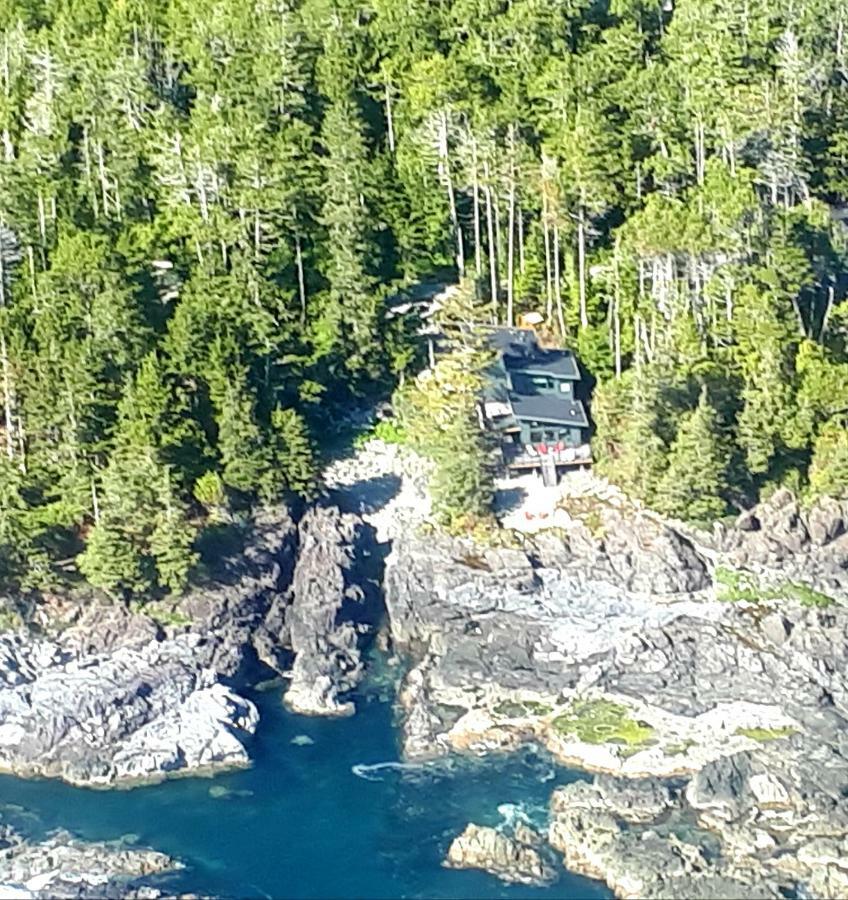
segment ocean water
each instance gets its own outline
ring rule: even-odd
[[[390,690],[373,682],[356,695],[357,716],[339,721],[292,716],[282,707],[280,687],[249,694],[260,708],[261,722],[251,746],[254,767],[209,778],[180,778],[158,785],[125,790],[97,791],[75,788],[53,781],[0,777],[0,814],[34,837],[61,826],[88,840],[110,840],[125,836],[181,859],[186,869],[154,880],[165,891],[190,891],[227,897],[348,898],[566,898],[572,900],[610,897],[600,884],[565,872],[554,886],[541,889],[507,885],[482,872],[449,870],[440,865],[451,840],[469,821],[493,825],[520,814],[541,825],[551,788],[580,776],[555,766],[548,757],[533,751],[486,761],[452,760],[411,767],[400,765]]]

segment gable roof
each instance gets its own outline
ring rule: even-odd
[[[578,400],[540,395],[529,396],[517,394],[510,392],[510,400],[515,417],[521,419],[548,422],[586,428],[589,424],[583,404]]]

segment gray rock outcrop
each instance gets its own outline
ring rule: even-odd
[[[208,769],[248,765],[247,751],[236,734],[252,734],[259,719],[254,705],[219,682],[213,669],[197,667],[198,635],[187,634],[137,647],[124,646],[109,654],[72,656],[62,643],[44,640],[34,642],[17,637],[0,636],[0,750],[0,769],[22,775],[58,776],[71,783],[106,785],[118,780],[150,780],[183,770]]]
[[[179,863],[166,855],[152,850],[130,847],[121,842],[101,843],[82,842],[63,830],[41,841],[29,841],[7,826],[0,826],[0,895],[11,900],[39,900],[43,898],[77,898],[159,897],[163,895],[158,888],[145,882],[151,877],[180,867]]]
[[[540,886],[556,881],[557,873],[544,857],[541,837],[527,826],[520,824],[516,827],[514,835],[509,836],[496,829],[471,823],[451,843],[444,864],[452,868],[467,868],[480,869],[494,875],[504,882]]]
[[[566,571],[574,569],[591,574],[594,579],[630,591],[662,596],[698,592],[710,586],[708,566],[689,540],[677,531],[644,512],[632,511],[627,513],[614,506],[598,504],[592,511],[595,520],[591,529],[582,522],[564,534],[554,531],[540,531],[532,537],[533,548],[541,565]]]
[[[286,616],[292,650],[295,654],[290,686],[285,695],[286,704],[296,712],[314,715],[349,715],[355,712],[353,702],[340,700],[340,694],[355,687],[364,673],[359,654],[357,629],[351,621],[341,621],[340,616],[346,600],[354,601],[361,596],[359,588],[349,580],[358,521],[355,517],[340,514],[336,507],[315,506],[306,512],[299,526],[300,543],[292,584],[292,600]]]
[[[804,509],[790,491],[781,489],[766,501],[741,515],[732,528],[718,531],[718,548],[729,565],[762,573],[781,581],[799,581],[830,595],[848,597],[848,502],[824,498],[808,509]]]
[[[839,898],[848,892],[848,866],[845,862],[848,830],[848,762],[841,754],[801,734],[790,747],[781,742],[767,742],[759,748],[714,760],[686,782],[672,786],[650,779],[635,793],[631,783],[598,776],[593,784],[575,783],[557,790],[552,797],[549,841],[563,853],[566,866],[606,881],[619,897],[719,897],[760,898],[793,895]],[[665,797],[661,810],[655,802],[656,790]]]
[[[257,657],[284,674],[294,665],[288,701],[293,708],[316,714],[339,714],[350,709],[339,695],[353,686],[362,674],[358,648],[360,627],[342,619],[356,595],[351,564],[359,520],[328,506],[309,509],[298,525],[283,508],[260,511],[252,521],[242,545],[217,559],[208,584],[197,587],[178,603],[153,603],[136,610],[92,596],[86,605],[59,597],[34,609],[32,617],[42,636],[22,630],[0,633],[0,769],[22,775],[54,776],[82,786],[157,780],[179,772],[212,770],[249,765],[247,740],[257,727],[257,708],[235,689],[245,670]]]
[[[848,897],[848,606],[843,604],[839,543],[845,538],[842,506],[823,504],[807,512],[782,497],[757,514],[777,537],[757,536],[762,525],[744,519],[710,548],[694,539],[633,534],[620,538],[623,547],[650,548],[690,573],[675,581],[659,563],[652,581],[648,562],[622,551],[629,568],[603,548],[620,546],[612,536],[537,534],[520,549],[492,548],[438,534],[396,539],[386,567],[386,601],[393,645],[412,660],[398,697],[404,709],[404,751],[412,758],[457,751],[480,753],[540,742],[564,763],[597,772],[594,784],[572,784],[554,794],[549,841],[571,869],[606,881],[618,896],[685,898],[813,896]],[[749,587],[740,602],[717,601],[709,587],[716,564],[763,575],[762,599]],[[777,581],[827,571],[834,577],[815,582],[831,595],[774,590]],[[456,847],[455,856],[487,857],[476,841]]]

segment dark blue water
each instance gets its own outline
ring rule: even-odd
[[[554,767],[548,758],[532,753],[481,762],[453,760],[411,769],[353,769],[399,759],[391,702],[387,691],[374,684],[356,697],[358,712],[354,718],[331,721],[294,716],[283,710],[278,689],[251,695],[260,708],[261,725],[250,749],[256,764],[250,769],[214,777],[177,779],[155,786],[119,791],[95,791],[73,788],[54,781],[28,781],[0,776],[0,811],[34,836],[56,827],[66,827],[85,839],[102,840],[135,834],[139,842],[178,857],[187,868],[158,882],[164,890],[199,892],[231,897],[346,898],[607,898],[609,893],[596,883],[567,873],[551,888],[539,889],[505,885],[485,873],[448,870],[440,865],[450,841],[469,821],[495,825],[517,805],[541,824],[552,787],[577,777]],[[306,735],[315,743],[291,743],[295,737]]]

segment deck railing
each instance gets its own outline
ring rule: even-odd
[[[583,444],[576,447],[566,447],[559,449],[555,446],[548,446],[544,453],[537,448],[530,448],[526,446],[510,445],[504,445],[503,454],[506,465],[511,468],[541,468],[543,456],[552,457],[555,465],[584,465],[591,464],[592,460],[591,445]]]

